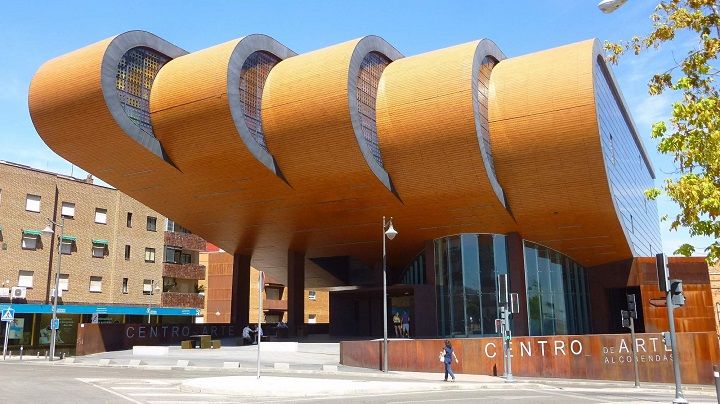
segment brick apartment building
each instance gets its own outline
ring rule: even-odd
[[[59,313],[63,343],[73,344],[78,322],[148,322],[148,310],[153,314],[152,322],[190,322],[204,305],[204,298],[198,287],[198,280],[205,278],[205,269],[198,261],[199,251],[205,248],[205,240],[188,232],[172,221],[117,190],[94,184],[91,177],[83,180],[0,160],[0,306],[12,302],[18,320],[11,332],[10,343],[34,346],[47,345],[47,338],[43,331],[49,324],[58,256],[57,249],[61,232],[58,226],[52,236],[42,232],[51,219],[65,227],[59,244],[61,255]]]
[[[207,278],[200,283],[206,291],[205,307],[202,316],[207,322],[216,323],[230,323],[231,317],[233,256],[223,251],[210,243],[207,243],[207,251],[200,253],[200,263],[207,268]],[[264,323],[274,324],[282,320],[287,323],[287,287],[278,280],[267,274],[264,281],[263,303]],[[329,290],[306,289],[304,293],[304,309],[305,313],[304,324],[325,324],[329,322]],[[260,270],[250,267],[249,323],[258,323],[258,285]]]

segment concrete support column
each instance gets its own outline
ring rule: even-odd
[[[288,251],[287,276],[287,280],[288,297],[287,301],[288,309],[288,326],[290,336],[298,336],[298,329],[304,325],[305,315],[304,307],[305,301],[305,278],[304,253]]]
[[[233,256],[232,294],[231,311],[231,323],[241,326],[249,324],[249,312],[250,306],[249,302],[250,292],[250,264],[251,256],[237,253]]]

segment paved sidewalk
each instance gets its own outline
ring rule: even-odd
[[[670,394],[674,391],[674,385],[642,383],[642,389],[635,389],[632,382],[530,378],[516,377],[516,383],[507,383],[503,378],[483,375],[458,374],[456,383],[442,381],[443,375],[441,367],[434,373],[393,371],[386,374],[378,370],[339,365],[339,343],[263,343],[261,354],[261,378],[256,378],[257,346],[227,346],[214,350],[182,350],[177,347],[170,347],[165,355],[134,355],[132,350],[109,352],[49,362],[43,358],[25,357],[23,363],[32,366],[59,366],[106,367],[192,371],[206,372],[214,377],[190,377],[182,382],[180,389],[189,392],[242,396],[290,398],[348,395],[399,394],[418,391],[505,389],[516,389],[554,391],[613,391],[635,397],[638,393],[659,392]],[[711,399],[715,396],[714,386],[684,386],[685,391],[700,394]],[[19,362],[19,356],[14,356],[6,361]],[[182,372],[189,375],[197,373]]]

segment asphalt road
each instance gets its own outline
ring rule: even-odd
[[[554,382],[551,387],[541,389],[525,388],[520,384],[507,385],[501,389],[422,391],[410,391],[406,393],[386,394],[380,392],[358,396],[311,397],[287,399],[264,399],[189,392],[180,388],[181,383],[188,379],[214,376],[212,372],[68,366],[47,366],[13,363],[0,363],[0,396],[18,403],[134,403],[150,404],[191,402],[196,403],[240,403],[244,402],[269,403],[307,403],[311,402],[328,403],[342,400],[343,404],[368,403],[438,403],[493,402],[540,403],[558,404],[563,403],[659,402],[668,403],[674,398],[673,390],[653,391],[584,386],[570,383],[565,385]],[[692,403],[716,403],[715,395],[708,391],[687,393],[686,398]],[[295,377],[314,377],[311,375],[291,375]],[[443,382],[427,381],[434,384]]]

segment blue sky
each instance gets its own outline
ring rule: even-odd
[[[110,2],[65,0],[61,1],[5,2],[0,13],[0,159],[67,174],[71,174],[71,164],[55,154],[43,143],[32,125],[27,108],[27,92],[31,78],[39,66],[49,59],[122,32],[137,29],[147,30],[191,52],[252,33],[267,33],[299,54],[369,34],[380,35],[407,56],[483,38],[491,38],[510,57],[595,37],[601,40],[619,40],[650,31],[649,17],[656,2],[644,0],[632,0],[611,15],[602,14],[596,7],[597,0],[433,1],[193,1],[134,1]],[[672,160],[655,152],[656,143],[649,138],[650,124],[669,116],[672,96],[649,97],[646,84],[652,72],[663,71],[672,65],[672,58],[684,55],[689,44],[681,39],[671,46],[641,57],[627,56],[614,71],[655,167],[659,181],[673,172]],[[686,231],[669,232],[667,223],[661,223],[664,250],[669,253],[686,241],[702,248],[709,243],[707,239],[690,239]],[[667,199],[661,199],[658,205],[660,213],[674,215],[675,209]],[[72,171],[75,176],[85,176],[76,166]]]

